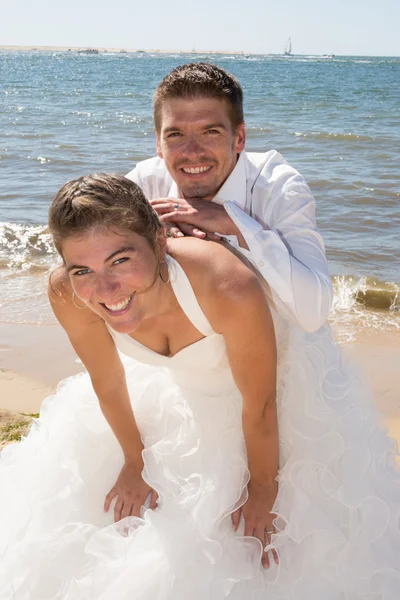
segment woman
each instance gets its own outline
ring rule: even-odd
[[[273,322],[263,289],[254,273],[222,245],[194,240],[166,240],[158,219],[135,184],[120,176],[94,175],[64,185],[50,209],[50,228],[64,264],[51,278],[49,294],[54,311],[90,374],[68,379],[45,405],[39,425],[22,444],[5,450],[0,470],[2,530],[1,552],[4,557],[4,599],[22,600],[138,599],[325,599],[333,600],[394,599],[400,582],[399,475],[395,468],[393,443],[379,430],[377,414],[356,376],[343,367],[338,350],[330,343],[328,331],[313,336],[287,327],[274,316]],[[275,333],[279,349],[277,373]]]

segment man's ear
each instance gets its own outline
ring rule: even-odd
[[[161,148],[160,136],[159,132],[156,131],[156,149],[158,157],[163,158],[164,158],[163,155]]]
[[[246,135],[245,125],[244,122],[240,124],[239,124],[236,129],[235,142],[234,152],[239,153],[243,151],[245,147]]]

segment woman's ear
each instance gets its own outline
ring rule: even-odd
[[[167,244],[166,229],[164,226],[158,231],[157,236],[156,243],[157,245],[160,262],[165,262],[166,258],[167,248]]]

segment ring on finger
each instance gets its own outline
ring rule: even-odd
[[[265,528],[264,533],[270,535],[275,533],[275,530],[273,529],[270,530],[266,529]]]
[[[175,203],[173,206],[173,210],[176,211],[179,209],[179,203]]]

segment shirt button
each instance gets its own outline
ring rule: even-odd
[[[260,261],[259,264],[260,267],[262,267],[266,264],[265,263],[264,261]]]

